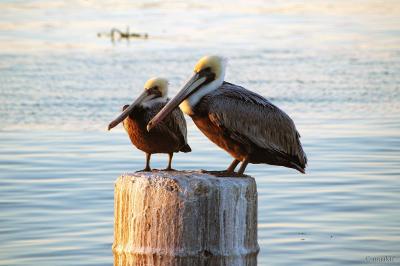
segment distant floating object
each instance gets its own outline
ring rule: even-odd
[[[150,36],[146,33],[144,33],[130,32],[129,27],[127,27],[126,32],[124,32],[116,28],[112,28],[110,31],[110,33],[98,33],[97,36],[100,37],[110,37],[113,41],[117,39],[128,39],[135,38],[146,39]]]
[[[161,78],[152,78],[146,82],[144,92],[130,105],[124,105],[122,114],[108,125],[108,131],[123,121],[124,128],[128,134],[133,145],[146,153],[146,168],[142,171],[151,171],[150,164],[150,160],[151,154],[158,153],[167,153],[169,156],[169,162],[166,171],[173,170],[171,166],[172,158],[174,152],[190,152],[191,148],[187,143],[187,131],[186,122],[182,112],[179,108],[175,108],[165,119],[163,123],[161,123],[150,132],[147,131],[146,127],[148,123],[168,102],[167,94],[168,88],[168,80]]]
[[[148,124],[148,131],[159,123],[173,110],[179,105],[182,110],[191,117],[196,125],[209,139],[234,157],[233,161],[226,171],[229,175],[233,173],[235,168],[241,160],[242,164],[237,174],[242,175],[248,163],[264,163],[292,168],[304,173],[307,162],[307,158],[300,141],[300,136],[291,118],[283,111],[263,97],[242,87],[224,81],[225,71],[225,60],[218,56],[208,56],[199,60],[195,67],[194,74],[181,90]]]

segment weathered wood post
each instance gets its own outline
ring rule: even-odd
[[[143,172],[121,175],[115,185],[114,207],[115,211],[115,221],[113,250],[114,256],[114,265],[243,265],[256,265],[259,248],[257,241],[257,193],[256,184],[254,178],[217,177],[199,172],[154,172],[147,173]]]

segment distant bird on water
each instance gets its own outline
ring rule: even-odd
[[[150,164],[151,155],[155,153],[167,153],[169,156],[169,161],[166,170],[173,170],[171,165],[174,152],[190,152],[191,148],[187,143],[187,130],[186,123],[182,111],[178,108],[172,108],[165,118],[163,122],[158,124],[151,132],[147,131],[146,126],[151,119],[165,106],[169,99],[167,98],[168,86],[168,80],[161,78],[152,78],[145,83],[144,92],[130,105],[125,105],[120,116],[111,122],[107,128],[110,130],[123,121],[123,125],[130,138],[133,145],[146,153],[146,167],[142,171],[151,171]]]
[[[234,157],[234,161],[226,170],[227,174],[233,173],[237,165],[242,162],[238,174],[242,175],[248,163],[264,163],[292,168],[304,173],[307,162],[307,158],[300,141],[300,136],[293,121],[287,114],[263,97],[242,87],[224,81],[226,66],[226,61],[218,56],[207,56],[200,59],[194,69],[194,74],[181,90],[149,123],[147,127],[149,131],[158,124],[175,108],[179,105],[182,110],[191,117],[196,125],[209,139]]]

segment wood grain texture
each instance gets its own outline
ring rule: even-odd
[[[115,197],[114,201],[115,215],[114,240],[113,246],[114,258],[114,265],[256,265],[259,248],[257,241],[257,192],[255,180],[250,177],[242,178],[218,177],[198,172],[172,172],[154,171],[148,173],[142,172],[120,176],[115,185]]]

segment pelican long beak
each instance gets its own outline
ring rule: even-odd
[[[163,107],[157,114],[147,125],[147,130],[149,131],[153,128],[159,123],[169,114],[182,102],[204,84],[214,77],[214,74],[209,72],[198,72],[200,73],[195,73],[174,98],[168,102],[168,104]]]
[[[138,105],[148,96],[149,96],[149,93],[146,89],[131,105],[127,108],[114,120],[108,125],[108,130],[110,130],[116,126],[124,120],[129,114],[133,109],[134,107]]]

